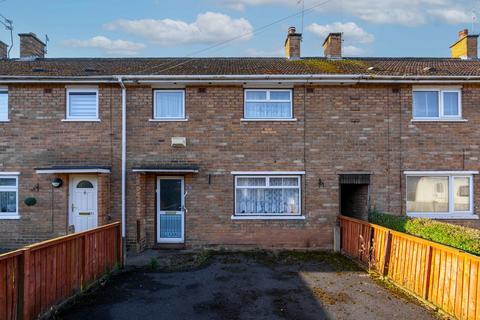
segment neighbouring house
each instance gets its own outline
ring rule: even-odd
[[[301,35],[290,27],[285,44],[286,58],[45,58],[45,45],[32,33],[20,34],[20,59],[6,59],[7,45],[0,44],[0,167],[0,247],[11,248],[71,232],[84,230],[113,221],[122,220],[128,247],[137,250],[156,247],[332,248],[334,228],[338,214],[364,218],[371,209],[402,215],[436,218],[473,226],[480,226],[477,213],[480,203],[480,62],[477,58],[477,37],[463,30],[452,48],[452,58],[347,58],[342,55],[342,33],[332,33],[324,40],[324,57],[301,57]]]

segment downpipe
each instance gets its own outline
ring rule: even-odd
[[[121,137],[121,169],[122,173],[121,176],[121,217],[122,247],[123,267],[126,263],[126,200],[126,146],[127,142],[126,137],[126,88],[123,82],[122,77],[118,77],[117,80],[121,88],[122,92],[122,124],[121,126],[122,130]]]

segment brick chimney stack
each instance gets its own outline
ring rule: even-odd
[[[333,59],[341,59],[342,57],[342,33],[330,33],[325,40],[323,44],[324,53],[325,57]]]
[[[33,33],[19,33],[20,41],[20,58],[45,58],[45,50],[46,44],[42,41]]]
[[[0,41],[0,59],[8,59],[8,45],[2,41]]]
[[[478,39],[479,35],[469,35],[468,29],[463,29],[458,33],[459,39],[450,47],[451,51],[451,58],[472,59],[478,59]]]
[[[293,27],[289,27],[287,37],[284,44],[285,48],[285,50],[286,58],[291,60],[300,59],[301,57],[301,46],[302,34],[296,32],[296,28],[292,26]]]

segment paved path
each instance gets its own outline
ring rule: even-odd
[[[218,319],[407,319],[435,319],[435,314],[378,284],[362,271],[341,256],[323,253],[316,256],[298,259],[285,256],[280,263],[260,254],[223,254],[212,257],[207,264],[192,271],[172,272],[149,271],[145,269],[132,271],[116,276],[103,288],[81,299],[78,304],[62,312],[58,318],[63,319]],[[178,267],[183,261],[174,262]]]

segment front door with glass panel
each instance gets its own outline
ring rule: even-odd
[[[159,177],[157,181],[157,241],[160,243],[184,243],[184,181],[182,177]]]
[[[74,226],[75,233],[91,229],[97,227],[98,222],[97,205],[97,178],[94,176],[71,176],[70,189],[69,224]]]

